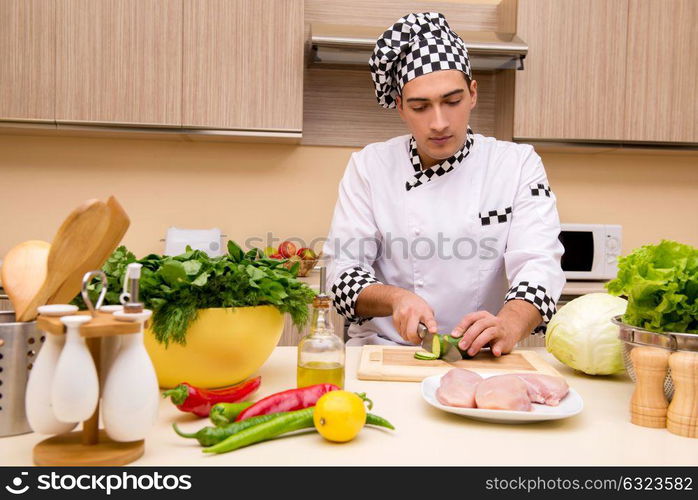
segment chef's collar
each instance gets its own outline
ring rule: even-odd
[[[469,155],[474,141],[474,134],[468,125],[466,140],[463,146],[452,156],[438,164],[437,164],[426,170],[422,169],[422,163],[418,152],[416,140],[410,136],[409,149],[410,159],[416,174],[406,181],[406,190],[408,191],[426,183],[439,176],[443,175],[452,170]]]

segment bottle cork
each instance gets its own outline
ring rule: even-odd
[[[675,387],[675,391],[667,414],[667,427],[670,432],[682,436],[693,438],[698,438],[698,353],[680,351],[672,354],[669,360],[672,379]]]
[[[636,425],[655,428],[666,428],[668,402],[664,390],[664,383],[668,368],[668,363],[671,352],[667,350],[654,347],[634,347],[630,353],[630,357],[634,367],[636,382],[635,389],[631,401],[631,422]]]

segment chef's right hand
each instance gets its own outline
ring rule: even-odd
[[[392,302],[393,318],[393,322],[396,329],[403,339],[415,344],[420,344],[421,340],[417,332],[418,326],[420,322],[424,323],[430,333],[437,333],[437,325],[433,311],[426,301],[412,292],[402,289],[394,298]]]

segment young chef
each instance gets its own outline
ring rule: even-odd
[[[477,99],[477,82],[473,80],[466,47],[440,13],[422,13],[403,16],[378,39],[369,63],[379,105],[396,109],[411,134],[372,144],[352,155],[341,182],[329,236],[323,251],[328,260],[328,285],[336,309],[350,324],[348,345],[379,344],[419,344],[418,325],[422,321],[430,330],[462,337],[459,345],[473,355],[488,344],[495,356],[510,352],[518,341],[551,318],[565,281],[560,261],[564,249],[558,239],[560,225],[554,196],[541,161],[531,146],[511,143],[473,133],[468,123]]]

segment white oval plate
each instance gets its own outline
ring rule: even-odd
[[[581,397],[574,389],[570,388],[568,393],[558,406],[551,406],[532,403],[532,411],[495,410],[472,408],[463,408],[444,405],[439,402],[436,397],[436,391],[440,384],[441,375],[434,375],[424,379],[421,384],[422,397],[431,405],[439,409],[478,420],[490,422],[514,424],[568,418],[581,412],[583,408],[583,401]],[[484,379],[502,373],[479,373]]]

